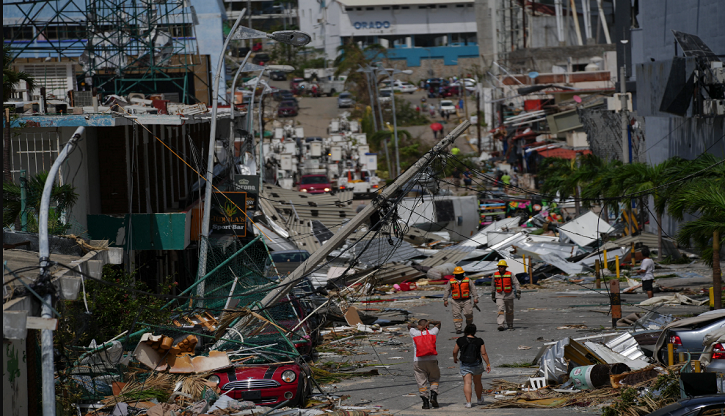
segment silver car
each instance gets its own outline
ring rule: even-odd
[[[348,108],[354,106],[355,100],[354,102],[354,97],[348,92],[342,92],[338,97],[338,108]]]
[[[689,352],[692,360],[699,360],[701,354],[704,348],[703,343],[705,336],[719,330],[725,328],[725,311],[719,310],[704,313],[695,318],[684,319],[680,322],[684,323],[690,320],[696,321],[691,324],[685,325],[678,327],[667,328],[660,337],[663,341],[658,352],[658,358],[663,363],[667,363],[667,344],[672,342],[674,349],[674,353]],[[714,356],[706,371],[713,372],[721,372],[725,371],[725,354],[719,354]],[[723,345],[716,349],[722,350]],[[725,352],[725,351],[713,351],[716,352]]]

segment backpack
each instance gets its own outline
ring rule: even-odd
[[[468,342],[465,347],[461,349],[460,355],[460,359],[462,363],[471,364],[476,364],[481,362],[480,349],[476,344],[472,344],[467,336],[463,338]]]

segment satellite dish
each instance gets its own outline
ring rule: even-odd
[[[576,103],[580,103],[582,102],[582,98],[580,96],[576,95],[574,95],[573,98]]]
[[[539,73],[535,71],[532,71],[528,73],[528,77],[532,79],[534,79],[538,77],[539,75]]]

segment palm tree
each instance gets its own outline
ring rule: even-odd
[[[54,185],[51,192],[51,205],[55,207],[49,216],[49,233],[54,234],[62,234],[69,228],[69,224],[65,223],[61,220],[62,213],[68,213],[77,201],[78,197],[73,186],[69,184],[60,186]],[[39,213],[43,189],[48,176],[48,172],[41,172],[26,181],[26,210],[30,214],[31,230],[37,229],[37,217]],[[21,185],[13,182],[3,181],[3,226],[7,227],[16,222],[21,214]]]
[[[637,200],[641,208],[640,213],[644,213],[644,204],[645,192],[650,193],[653,199],[653,204],[656,218],[658,234],[658,259],[663,261],[662,217],[666,209],[673,187],[663,185],[671,183],[678,173],[685,160],[678,157],[674,157],[655,165],[643,163],[633,163],[620,166],[615,172],[610,189],[612,195],[635,195],[625,201],[628,207],[632,206],[633,200]]]
[[[592,179],[603,162],[600,158],[590,154],[582,157],[579,164],[577,159],[550,158],[545,161],[540,171],[539,175],[546,178],[543,183],[541,189],[542,193],[549,195],[554,195],[558,193],[561,201],[572,196],[575,198],[575,216],[579,217],[581,209],[580,187]]]
[[[360,67],[365,67],[385,56],[386,49],[377,44],[369,45],[361,49],[355,41],[349,40],[346,43],[338,47],[338,55],[334,62],[336,68],[335,75],[347,74],[347,84],[357,87],[353,92],[355,96],[360,98],[368,96],[368,79],[365,74],[357,71]],[[377,88],[377,83],[371,88]]]
[[[26,81],[28,90],[32,90],[35,86],[34,78],[25,72],[14,71],[11,66],[13,59],[9,44],[4,44],[3,49],[3,102],[8,101],[14,91],[16,86],[22,81]],[[11,137],[9,120],[6,120],[6,127],[4,131],[3,164],[3,168],[4,180],[11,181],[12,177],[10,171],[10,143]]]
[[[622,164],[620,160],[612,160],[608,162],[602,161],[593,172],[590,180],[582,190],[583,203],[585,207],[590,208],[594,202],[598,202],[601,207],[605,219],[609,218],[608,212],[610,208],[616,212],[618,207],[615,200],[606,199],[608,192],[612,187],[618,171]]]
[[[725,186],[725,166],[722,159],[718,159],[711,155],[706,154],[693,161],[685,163],[680,167],[679,172],[690,174],[701,172],[698,176],[680,182],[669,203],[668,210],[673,217],[679,220],[683,220],[686,213],[698,217],[684,224],[677,235],[677,242],[686,246],[693,242],[695,247],[702,253],[703,260],[713,268],[713,285],[715,308],[722,309],[722,273],[720,265],[720,249],[725,243]]]
[[[15,91],[15,87],[22,81],[26,81],[28,90],[34,89],[35,85],[35,81],[32,76],[24,72],[18,71],[14,71],[11,66],[14,60],[9,44],[5,44],[3,47],[3,102],[8,101],[13,92]]]

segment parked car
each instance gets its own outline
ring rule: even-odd
[[[267,259],[265,267],[265,276],[269,277],[284,276],[295,270],[297,267],[310,257],[310,253],[306,250],[286,250],[282,251],[277,251],[270,253],[270,258]],[[274,262],[275,267],[272,267],[272,262]]]
[[[276,114],[280,117],[292,117],[298,115],[298,109],[296,104],[292,101],[284,101],[280,103]]]
[[[442,97],[457,97],[461,95],[462,93],[460,86],[456,85],[455,86],[451,86],[445,87],[442,93]]]
[[[392,99],[392,92],[388,89],[386,90],[382,90],[379,92],[378,101],[382,104],[390,103]]]
[[[240,58],[241,58],[245,57],[248,52],[250,51],[250,47],[232,47],[232,51],[234,56]]]
[[[264,65],[270,61],[271,59],[270,55],[266,53],[256,53],[252,59],[252,63],[259,65]]]
[[[338,108],[346,108],[353,107],[355,103],[354,98],[349,92],[342,92],[338,97]]]
[[[298,186],[298,191],[313,194],[331,193],[332,187],[331,183],[329,179],[326,175],[318,174],[312,174],[310,175],[303,175],[300,179]]]
[[[275,101],[289,101],[292,99],[294,99],[294,95],[288,90],[280,90],[282,89],[275,91],[272,95]]]
[[[683,319],[675,322],[664,329],[657,343],[657,357],[661,363],[667,363],[667,344],[672,343],[674,347],[674,351],[675,355],[681,352],[690,352],[692,360],[698,360],[704,348],[703,341],[706,335],[725,328],[725,310],[718,310],[716,311],[706,312],[696,317]],[[711,371],[719,366],[725,367],[725,354],[717,356],[722,358],[713,359],[713,363],[711,363],[707,370]]]
[[[402,93],[407,93],[412,94],[417,91],[418,88],[414,85],[406,82],[399,85],[401,86],[396,86],[394,90],[399,91]]]
[[[271,71],[269,74],[271,80],[280,81],[284,81],[288,78],[287,77],[286,73],[282,71]]]
[[[440,105],[442,111],[451,112],[449,113],[454,113],[456,112],[456,108],[454,103],[450,100],[441,100]]]
[[[725,406],[724,395],[707,395],[705,396],[699,396],[680,400],[676,403],[671,404],[646,415],[648,416],[690,416],[721,415]]]

